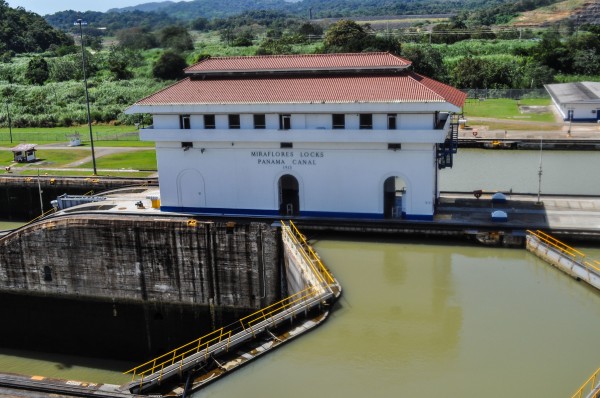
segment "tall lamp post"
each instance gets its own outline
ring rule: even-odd
[[[85,55],[82,26],[88,24],[81,19],[77,19],[77,20],[74,24],[75,26],[79,25],[81,43],[82,59],[82,64],[84,84],[85,90],[87,110],[87,116],[90,138],[92,156],[93,168],[93,174],[96,175],[97,173],[94,144],[92,129],[90,108],[89,99],[88,87],[86,74],[85,59]]]

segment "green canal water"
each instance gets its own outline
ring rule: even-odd
[[[600,294],[551,268],[524,250],[487,248],[432,244],[384,243],[324,240],[316,244],[317,251],[343,285],[344,295],[327,323],[312,333],[232,375],[223,383],[217,383],[198,393],[196,397],[259,396],[303,397],[307,395],[355,397],[528,397],[569,397],[600,364],[600,347],[597,343],[597,333],[600,328]]]
[[[422,243],[360,241],[326,239],[316,241],[315,248],[342,284],[344,292],[329,319],[323,326],[206,388],[194,396],[201,397],[257,396],[303,398],[308,395],[355,397],[490,397],[569,397],[600,364],[600,347],[596,342],[600,321],[600,294],[545,264],[523,249],[499,249],[428,242]],[[115,362],[84,361],[80,358],[46,357],[40,354],[2,351],[0,357],[0,371],[35,374],[85,381],[121,383],[129,380],[117,371],[124,370],[131,364]],[[589,255],[600,257],[600,249],[586,249]]]

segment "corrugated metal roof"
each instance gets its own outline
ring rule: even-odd
[[[32,150],[35,150],[35,147],[38,145],[36,144],[20,144],[10,149],[13,152],[20,152],[24,151],[24,152]]]
[[[331,76],[263,77],[195,80],[187,78],[137,102],[136,105],[222,104],[301,103],[338,103],[361,102],[370,103],[393,102],[448,102],[459,107],[463,105],[466,95],[459,90],[423,76],[410,72],[403,72],[390,75],[373,75],[369,76],[359,75]]]
[[[596,82],[576,82],[578,83],[573,83],[551,84],[545,85],[546,89],[555,100],[560,103],[566,103],[587,102],[600,103],[600,83]]]
[[[384,52],[370,53],[328,54],[286,55],[258,56],[230,57],[218,57],[205,59],[196,64],[185,69],[187,74],[204,74],[267,71],[346,70],[375,69],[402,69],[412,65],[409,60]]]

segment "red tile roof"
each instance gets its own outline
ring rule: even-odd
[[[463,105],[466,95],[459,90],[423,76],[410,72],[402,72],[389,75],[370,75],[267,77],[261,76],[246,78],[216,79],[198,80],[187,78],[137,102],[136,105],[224,104],[300,103],[340,103],[363,102],[370,103],[393,102],[448,102],[459,107]]]
[[[403,69],[411,65],[410,61],[385,52],[369,53],[327,54],[261,56],[221,57],[209,58],[185,69],[187,74],[204,74],[267,71],[340,70],[383,69]]]

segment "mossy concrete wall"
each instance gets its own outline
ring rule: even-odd
[[[281,299],[284,285],[280,263],[280,231],[268,223],[252,222],[190,222],[188,217],[95,215],[74,214],[48,219],[15,232],[0,240],[0,297],[9,307],[0,308],[0,317],[7,325],[0,331],[1,347],[81,354],[78,350],[84,347],[88,356],[142,360],[162,353],[194,339]],[[44,335],[35,339],[33,330]]]
[[[279,264],[279,232],[266,223],[197,222],[191,225],[185,217],[90,215],[73,214],[49,219],[17,231],[0,241],[0,291],[36,294],[146,302],[146,301],[197,305],[209,305],[257,309],[280,299],[281,274]]]

